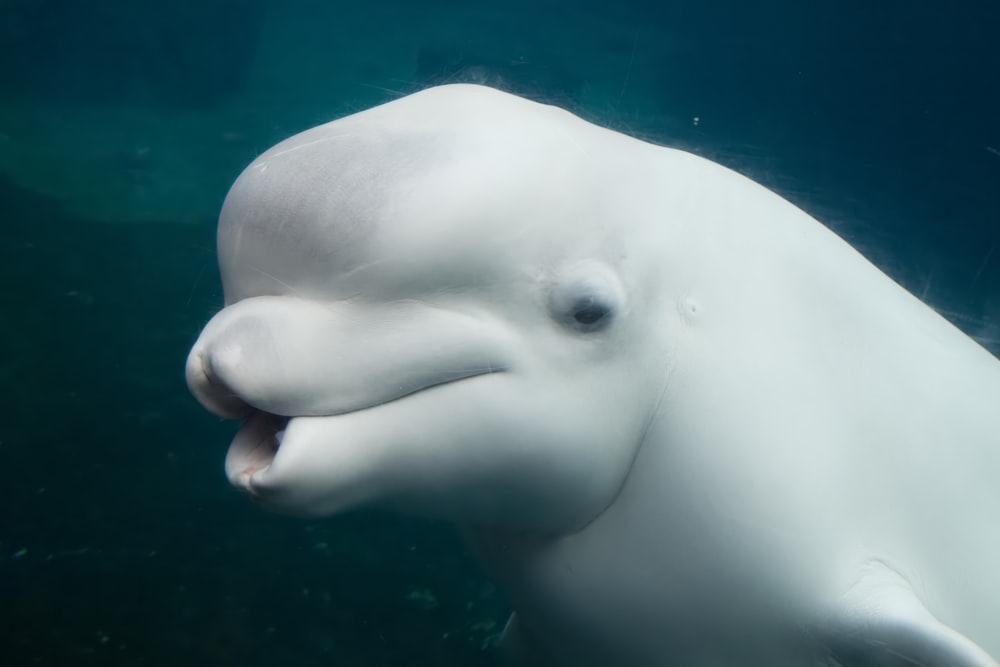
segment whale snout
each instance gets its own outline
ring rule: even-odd
[[[192,393],[207,410],[225,418],[244,418],[256,411],[287,417],[337,415],[373,407],[431,387],[471,377],[510,370],[510,361],[500,326],[489,320],[415,303],[396,303],[374,306],[327,304],[283,297],[255,297],[227,307],[209,322],[189,354],[185,378]]]
[[[187,386],[193,395],[204,408],[216,415],[228,419],[235,419],[246,417],[254,409],[239,396],[218,377],[212,355],[208,353],[207,346],[200,341],[190,352],[187,359],[185,373]]]

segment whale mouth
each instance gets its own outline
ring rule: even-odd
[[[226,455],[225,468],[227,477],[233,485],[254,495],[251,482],[253,475],[268,468],[272,464],[287,430],[294,418],[280,416],[256,410],[241,426],[230,445]]]

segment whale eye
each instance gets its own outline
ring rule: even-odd
[[[576,268],[563,277],[553,289],[550,295],[549,305],[551,316],[564,326],[581,332],[588,333],[603,330],[613,322],[621,309],[623,300],[622,289],[615,276],[605,267],[598,265],[587,265]]]
[[[574,304],[572,314],[573,318],[578,324],[586,326],[593,326],[610,314],[610,308],[608,304],[597,301],[593,295],[589,295]]]

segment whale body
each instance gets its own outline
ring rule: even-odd
[[[186,370],[189,388],[208,411],[243,422],[226,455],[227,478],[266,508],[321,517],[371,504],[455,522],[515,610],[502,640],[512,664],[528,666],[860,667],[865,666],[998,667],[1000,642],[1000,362],[883,273],[819,222],[767,189],[711,161],[603,129],[562,110],[481,86],[448,84],[316,127],[283,141],[249,164],[228,193],[218,224],[218,252],[226,303],[193,344]]]

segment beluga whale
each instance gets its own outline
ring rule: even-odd
[[[593,125],[567,111],[478,85],[448,85],[428,89],[296,134],[256,158],[235,181],[220,212],[217,241],[225,305],[205,326],[186,360],[187,386],[209,412],[242,421],[225,458],[227,479],[267,509],[314,518],[374,505],[454,523],[514,609],[501,642],[510,664],[526,667],[997,667],[1000,656],[1000,361],[896,283],[821,223],[770,190],[714,162]]]

